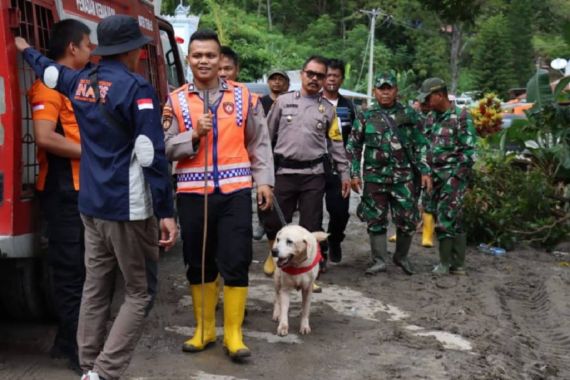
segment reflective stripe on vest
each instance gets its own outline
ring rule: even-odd
[[[193,130],[192,129],[192,121],[190,117],[188,104],[187,103],[186,99],[185,92],[181,91],[178,94],[178,99],[180,104],[180,108],[181,108],[184,125],[187,131]]]
[[[246,188],[251,188],[252,184],[249,156],[245,146],[245,122],[249,108],[249,92],[238,86],[230,86],[229,91],[223,91],[221,99],[215,106],[213,128],[212,132],[201,138],[198,151],[193,157],[178,161],[175,171],[178,183],[177,192],[204,193],[204,145],[206,141],[209,147],[208,168],[208,180],[207,191],[212,192],[216,186],[223,193],[230,193]],[[178,122],[180,132],[192,130],[192,125],[196,125],[198,117],[203,114],[203,100],[195,93],[188,93],[188,87],[184,86],[173,93],[171,97],[173,110]]]

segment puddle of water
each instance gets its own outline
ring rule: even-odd
[[[219,375],[211,374],[201,371],[198,371],[196,374],[191,376],[190,379],[195,380],[246,380],[248,379],[239,378],[232,376]]]
[[[326,304],[340,314],[350,317],[356,317],[371,321],[380,321],[376,315],[381,312],[388,314],[388,321],[399,322],[409,318],[410,314],[393,305],[386,304],[378,300],[364,296],[361,292],[348,288],[329,284],[323,287],[322,293],[313,294],[311,307],[318,306],[318,304]],[[459,335],[443,331],[430,331],[420,326],[412,325],[404,325],[404,329],[410,331],[413,335],[420,336],[432,336],[436,339],[441,342],[444,348],[463,351],[472,351],[472,345],[469,341]],[[249,277],[257,283],[249,288],[249,298],[264,301],[273,304],[274,290],[274,286],[268,279],[256,274],[253,274]],[[301,297],[300,292],[292,291],[291,296],[292,309],[301,304]]]
[[[379,312],[387,313],[390,321],[399,321],[408,318],[409,314],[392,305],[386,304],[378,300],[364,296],[361,292],[345,287],[333,285],[325,285],[322,292],[312,294],[312,303],[316,304],[323,303],[328,305],[341,314],[350,317],[356,317],[371,321],[380,321],[376,316]],[[274,287],[272,283],[268,283],[268,279],[262,278],[259,279],[266,282],[257,283],[249,288],[249,298],[273,303],[274,292]],[[291,303],[293,309],[301,304],[301,292],[291,291]],[[249,276],[253,279],[258,279],[257,275]]]
[[[431,336],[440,342],[441,342],[444,348],[449,349],[463,351],[472,351],[472,344],[467,340],[459,335],[443,331],[427,330],[422,327],[414,325],[408,325],[403,328],[412,332],[416,336]]]
[[[443,347],[447,349],[457,350],[464,351],[471,351],[472,347],[471,343],[464,338],[458,335],[443,331],[426,331],[422,332],[417,332],[413,335],[422,336],[432,336],[442,343]]]

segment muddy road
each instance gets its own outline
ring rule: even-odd
[[[341,264],[329,266],[329,271],[320,278],[323,293],[314,295],[311,319],[312,334],[305,336],[298,335],[300,298],[293,296],[290,313],[290,334],[283,338],[275,336],[276,324],[272,320],[273,284],[262,272],[262,263],[266,253],[266,240],[254,243],[254,262],[251,268],[251,285],[244,336],[254,356],[245,364],[234,364],[223,355],[221,330],[222,312],[218,311],[219,338],[216,345],[201,354],[186,354],[181,351],[182,342],[192,333],[193,317],[179,246],[160,259],[160,292],[125,378],[134,380],[183,379],[207,379],[220,380],[269,378],[273,380],[316,379],[570,379],[570,269],[564,262],[570,261],[570,256],[558,257],[528,249],[509,252],[503,257],[486,256],[470,248],[467,258],[468,276],[433,277],[430,272],[437,260],[436,249],[421,248],[417,234],[411,252],[418,274],[408,277],[392,265],[386,274],[366,278],[362,273],[368,262],[368,240],[364,226],[353,217],[349,225],[347,240],[343,243],[344,259]],[[79,379],[62,362],[47,357],[54,331],[53,325],[0,322],[0,379]]]

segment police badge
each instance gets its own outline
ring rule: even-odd
[[[325,109],[324,105],[322,104],[320,104],[318,108],[318,109],[320,113],[324,113]]]
[[[230,102],[224,102],[223,104],[223,108],[225,112],[229,115],[231,115],[233,113],[234,109],[234,104]]]

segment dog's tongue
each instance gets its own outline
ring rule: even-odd
[[[289,258],[279,258],[277,261],[277,266],[280,268],[284,267],[289,261]]]

